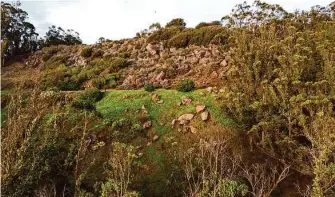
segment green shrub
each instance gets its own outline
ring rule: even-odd
[[[179,27],[169,27],[171,28],[166,28],[160,29],[152,33],[148,38],[148,42],[151,43],[157,43],[159,42],[168,40],[178,33],[182,31],[183,30]]]
[[[93,49],[91,47],[87,47],[87,48],[82,49],[81,54],[81,56],[86,58],[91,57],[92,53],[93,53]]]
[[[100,77],[92,79],[92,86],[98,89],[102,89],[106,83],[106,80],[104,78]]]
[[[128,52],[121,52],[123,53],[119,53],[118,55],[121,59],[122,58],[126,59],[130,57],[132,55]]]
[[[144,85],[144,90],[150,92],[154,91],[154,88],[152,84],[150,83],[148,83]]]
[[[99,90],[96,88],[91,88],[86,90],[82,93],[73,101],[72,106],[76,108],[82,109],[86,109],[91,110],[95,109],[94,104],[96,102],[102,99],[103,97],[103,93]]]
[[[128,66],[128,61],[126,59],[122,58],[120,58],[118,57],[111,61],[111,69],[114,70],[118,70],[122,68],[124,68]]]
[[[100,50],[97,50],[92,53],[92,57],[95,58],[102,57],[104,53],[103,51],[99,49]]]
[[[182,48],[183,48],[189,45],[188,44],[193,32],[192,33],[192,29],[189,29],[187,30],[177,34],[170,39],[169,38],[168,45],[169,47]]]
[[[195,29],[199,29],[203,27],[210,26],[221,26],[222,25],[220,21],[213,21],[208,23],[206,22],[202,22],[198,24],[195,28]]]
[[[59,50],[57,46],[50,46],[52,47],[47,47],[44,49],[43,50],[44,53],[42,57],[42,60],[45,62],[50,59],[53,55],[57,53]]]
[[[197,29],[194,30],[192,35],[190,36],[189,45],[199,45],[197,46],[203,45],[207,45],[213,42],[211,41],[218,35],[223,35],[222,33],[226,30],[222,27],[217,25],[215,26],[207,26]],[[220,41],[217,37],[216,42]],[[219,44],[221,44],[220,42]]]
[[[193,90],[194,90],[195,86],[194,82],[191,80],[187,80],[189,79],[185,80],[184,80],[179,83],[177,87],[178,91],[185,92],[189,92]]]
[[[171,21],[167,23],[165,27],[171,27],[175,26],[180,27],[186,27],[186,23],[185,23],[184,19],[180,18],[175,18],[177,19],[172,19]]]

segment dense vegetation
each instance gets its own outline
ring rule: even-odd
[[[144,90],[115,90],[104,92],[98,89],[117,88],[126,68],[132,66],[134,56],[120,47],[117,54],[109,54],[97,47],[67,48],[61,44],[75,45],[81,43],[79,36],[70,30],[66,36],[61,28],[52,27],[47,35],[44,47],[40,52],[45,66],[41,68],[42,76],[37,83],[22,83],[9,91],[1,92],[2,172],[2,194],[9,196],[77,196],[85,197],[98,196],[134,197],[139,196],[208,196],[231,197],[247,196],[262,197],[290,196],[315,197],[332,197],[335,193],[335,2],[326,7],[316,6],[307,11],[287,12],[280,6],[257,1],[250,5],[246,3],[238,4],[231,14],[223,17],[221,21],[203,22],[193,28],[186,28],[186,22],[181,18],[174,19],[163,27],[158,22],[151,25],[149,30],[137,35],[146,39],[151,44],[161,43],[168,48],[186,48],[195,45],[206,47],[217,45],[227,53],[222,65],[229,68],[222,80],[220,91],[214,88],[200,89],[191,78],[179,80],[172,90],[157,89],[152,83],[144,82]],[[17,41],[15,35],[9,34],[5,21],[2,27],[2,45],[6,42],[8,47],[2,53],[9,57],[37,50],[20,43],[36,41],[36,34],[32,33],[27,41],[25,32]],[[2,13],[12,21],[14,11],[23,16],[13,29],[24,29],[26,13],[11,4],[2,3]],[[86,61],[85,66],[73,66],[73,62],[65,50],[73,51]],[[58,90],[84,90],[76,92],[62,92]],[[109,42],[100,37],[98,44]],[[154,49],[149,48],[152,52],[151,56],[157,55]],[[139,46],[143,53],[145,47]],[[181,118],[191,116],[188,120]]]

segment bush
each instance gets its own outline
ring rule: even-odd
[[[91,88],[86,90],[82,93],[73,101],[72,106],[76,108],[82,109],[86,109],[91,110],[95,109],[94,104],[96,102],[102,99],[103,97],[103,93],[99,90],[96,88]]]
[[[144,90],[150,92],[154,91],[154,88],[152,84],[150,83],[144,85]]]
[[[106,83],[106,80],[104,78],[100,77],[98,78],[96,78],[92,79],[92,86],[98,89],[102,89]]]
[[[208,26],[221,26],[222,25],[220,21],[213,21],[208,23],[206,22],[202,22],[198,24],[195,28],[197,29]]]
[[[192,29],[188,29],[188,30],[181,32],[174,36],[170,39],[169,38],[168,45],[169,47],[182,48],[188,46],[189,41],[192,35]]]
[[[93,58],[102,57],[104,53],[102,50],[97,50],[93,52],[92,55]]]
[[[92,53],[93,53],[93,49],[90,47],[86,47],[88,48],[84,48],[81,52],[81,56],[86,58],[91,57]]]
[[[121,58],[122,58],[126,59],[130,57],[132,55],[128,52],[122,52],[121,54],[120,52],[118,56]]]
[[[116,59],[112,60],[111,65],[111,69],[116,70],[120,70],[118,69],[124,68],[128,66],[128,61],[126,59],[122,58],[114,58]]]
[[[156,31],[151,34],[148,38],[148,42],[151,43],[157,43],[163,41],[168,40],[181,31],[183,30],[179,27],[171,27],[169,28],[164,28]]]
[[[172,19],[171,21],[167,23],[165,27],[171,27],[175,26],[180,27],[185,27],[186,25],[185,21],[183,20],[185,19],[179,18],[175,18],[177,19]]]
[[[195,86],[194,82],[191,80],[187,80],[189,79],[185,80],[184,80],[179,83],[177,87],[178,91],[185,92],[189,92],[193,90],[194,90]]]
[[[52,47],[47,47],[42,51],[46,53],[44,55],[43,53],[42,60],[45,62],[50,59],[53,55],[57,53],[59,50],[57,46],[50,46]]]

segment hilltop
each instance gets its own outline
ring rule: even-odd
[[[204,22],[193,28],[187,28],[184,19],[173,19],[163,27],[157,22],[131,39],[111,40],[100,38],[95,45],[83,45],[78,34],[54,26],[47,32],[45,41],[37,42],[33,31],[23,31],[22,40],[16,40],[9,28],[3,28],[6,35],[2,41],[2,55],[3,59],[1,96],[2,168],[2,192],[7,196],[64,196],[87,197],[100,196],[135,197],[142,196],[261,197],[332,197],[335,193],[335,43],[334,2],[327,7],[316,6],[308,11],[287,12],[280,6],[257,1],[250,5],[246,3],[238,4],[231,14],[223,17],[220,21]],[[25,13],[10,5],[3,3],[3,11]],[[15,27],[20,30],[33,27],[23,22]],[[27,42],[27,33],[32,32]]]

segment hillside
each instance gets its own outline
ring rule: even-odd
[[[99,39],[98,43],[90,45],[82,44],[79,36],[73,36],[71,32],[62,37],[51,37],[62,31],[53,26],[47,33],[44,43],[32,49],[19,45],[8,35],[2,42],[3,65],[1,69],[1,145],[2,161],[1,192],[7,196],[49,197],[53,196],[100,197],[178,196],[201,197],[329,197],[335,196],[335,3],[325,7],[317,6],[308,11],[287,12],[281,6],[255,1],[252,5],[238,4],[231,14],[224,17],[220,21],[204,22],[193,28],[187,28],[183,19],[173,19],[163,27],[159,23],[155,23],[131,39],[115,40]]]

